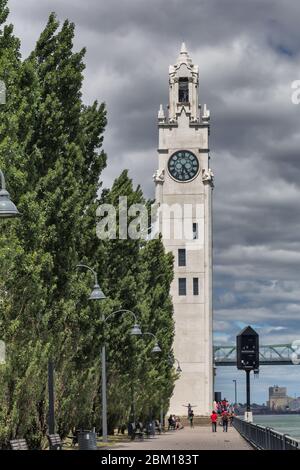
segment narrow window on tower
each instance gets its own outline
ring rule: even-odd
[[[193,239],[198,239],[198,223],[193,223]]]
[[[197,278],[193,278],[193,295],[199,295],[199,279]]]
[[[179,102],[182,103],[187,103],[189,100],[188,78],[179,78]]]
[[[181,296],[185,296],[186,294],[186,278],[179,278],[178,281],[179,291],[179,295]]]
[[[178,249],[178,266],[186,266],[186,250],[184,249]]]

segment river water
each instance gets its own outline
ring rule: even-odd
[[[270,427],[279,432],[289,435],[300,440],[300,415],[253,415],[253,422],[256,424],[260,424],[264,426]]]

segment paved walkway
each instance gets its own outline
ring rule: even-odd
[[[159,436],[141,441],[126,442],[118,445],[112,448],[114,450],[196,450],[252,450],[252,447],[240,435],[233,427],[228,427],[228,433],[223,433],[221,426],[216,433],[212,433],[210,426],[197,426],[192,429],[187,427],[181,430],[167,432]]]

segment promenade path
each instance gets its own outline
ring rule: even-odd
[[[116,445],[112,450],[186,450],[253,450],[251,446],[240,435],[233,427],[229,427],[227,433],[223,433],[221,426],[216,433],[212,433],[210,426],[195,426],[194,428],[186,427],[182,430],[166,432],[160,436],[158,435],[152,438],[141,441],[126,442]]]

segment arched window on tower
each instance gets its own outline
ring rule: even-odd
[[[179,78],[179,95],[178,99],[180,103],[187,103],[189,100],[189,95],[188,78]]]

